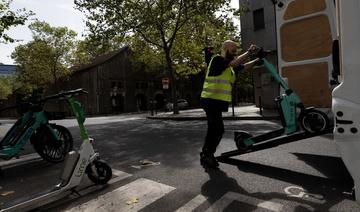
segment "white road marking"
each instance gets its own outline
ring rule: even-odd
[[[253,205],[260,208],[266,209],[272,211],[278,212],[282,210],[283,206],[282,204],[277,203],[269,201],[263,201],[263,200],[248,196],[237,193],[231,192],[229,192],[224,195],[206,210],[206,212],[213,212],[222,211],[226,209],[233,201],[243,202],[244,203]]]
[[[176,189],[173,187],[169,186],[156,182],[143,178],[141,178],[134,181],[115,190],[100,196],[87,202],[64,211],[70,212],[74,212],[83,211],[89,212],[94,211],[98,212],[105,211],[103,212],[114,211],[138,211]],[[136,199],[139,201],[129,204],[128,204],[130,200],[134,200],[132,199]]]
[[[175,211],[176,212],[187,212],[192,211],[202,204],[207,201],[207,198],[204,196],[200,194],[199,194],[183,206]]]

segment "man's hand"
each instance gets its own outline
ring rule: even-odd
[[[260,49],[259,47],[254,44],[251,44],[247,51],[250,53],[248,54],[253,54],[258,52]]]
[[[253,44],[251,44],[249,48],[246,52],[241,55],[237,57],[229,63],[230,66],[235,67],[241,64],[246,60],[252,55],[257,53],[261,48],[260,48],[257,46]],[[245,66],[247,65],[245,64],[244,64]]]

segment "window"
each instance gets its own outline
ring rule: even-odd
[[[118,88],[121,89],[123,88],[123,85],[121,81],[120,81],[116,84],[118,84]]]
[[[254,30],[255,31],[260,30],[265,28],[264,11],[264,9],[262,8],[260,9],[254,10],[253,13]]]
[[[146,90],[148,88],[148,84],[146,82],[142,82],[141,85],[141,89]]]
[[[111,88],[114,88],[116,86],[116,82],[111,82]]]

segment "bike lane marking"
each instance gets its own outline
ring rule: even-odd
[[[283,208],[283,204],[277,203],[270,201],[266,201],[256,198],[233,192],[228,192],[224,195],[207,209],[206,212],[211,212],[224,211],[231,203],[235,201],[253,205],[254,206],[258,208],[261,208],[276,212],[280,212]]]

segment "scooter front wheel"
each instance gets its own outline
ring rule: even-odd
[[[105,161],[101,160],[95,160],[87,166],[86,171],[88,177],[93,183],[98,184],[106,184],[112,177],[112,170],[111,168]]]
[[[313,133],[321,132],[329,128],[330,122],[328,116],[323,112],[316,109],[308,109],[310,110],[305,110],[304,112],[300,114],[299,119],[300,124],[302,129],[306,131],[306,132]]]
[[[242,151],[246,151],[250,149],[252,147],[247,145],[246,145],[244,141],[245,141],[245,139],[252,137],[249,133],[245,132],[235,132],[235,136],[234,140],[236,145],[238,149],[238,150]]]

